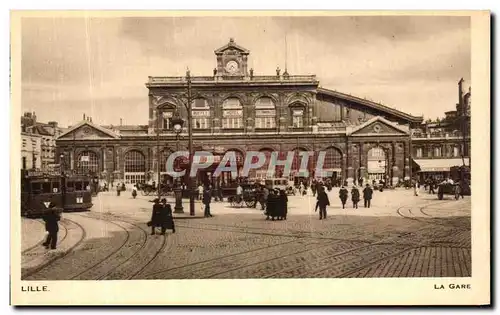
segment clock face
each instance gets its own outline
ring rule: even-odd
[[[238,71],[238,63],[236,61],[232,60],[227,63],[225,69],[230,73],[234,73]]]

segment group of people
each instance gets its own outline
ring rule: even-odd
[[[275,219],[280,220],[286,220],[288,211],[288,198],[285,190],[281,189],[274,189],[268,190],[265,188],[267,192],[267,197],[265,201],[261,199],[261,206],[265,202],[265,210],[266,220],[270,219],[274,221]],[[264,198],[264,196],[261,197]]]
[[[363,194],[364,206],[366,208],[370,208],[371,204],[371,200],[373,196],[373,190],[368,183],[363,190]],[[351,190],[351,199],[353,203],[353,208],[358,209],[358,203],[360,200],[360,193],[358,188],[355,184]],[[345,209],[345,207],[348,197],[349,192],[345,186],[342,186],[339,191],[339,197],[341,201],[342,205],[342,208]]]
[[[156,235],[156,228],[159,227],[161,228],[161,235],[164,235],[167,229],[171,229],[175,234],[175,225],[173,219],[172,210],[171,206],[167,202],[165,198],[160,199],[156,197],[153,201],[153,207],[151,221],[148,222],[148,226],[152,227],[151,235]]]

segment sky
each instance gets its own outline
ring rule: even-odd
[[[93,117],[93,122],[104,125],[120,123],[120,117],[126,125],[148,124],[148,91],[145,85],[149,76],[184,76],[188,66],[192,75],[211,76],[216,65],[214,50],[228,43],[230,37],[238,44],[250,50],[249,64],[254,70],[254,75],[273,75],[277,66],[284,70],[286,59],[288,71],[291,75],[315,74],[322,87],[366,98],[414,115],[423,115],[425,119],[443,117],[445,111],[454,110],[458,100],[457,83],[461,77],[470,83],[471,67],[470,19],[465,17],[426,16],[331,17],[217,17],[59,18],[22,18],[22,93],[22,111],[35,111],[39,122],[58,121],[61,126],[74,125],[82,119],[83,114]]]

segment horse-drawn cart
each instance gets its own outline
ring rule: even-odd
[[[256,193],[254,189],[256,185],[248,184],[243,184],[241,185],[243,192],[241,196],[236,195],[236,188],[230,192],[226,189],[226,193],[228,193],[228,201],[232,207],[243,207],[245,204],[248,208],[252,208],[256,207],[257,201],[257,197]]]

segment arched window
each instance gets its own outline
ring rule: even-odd
[[[275,105],[272,99],[268,97],[260,97],[255,104],[256,108],[255,116],[256,114],[255,126],[256,128],[265,129],[272,129],[276,128],[276,112]]]
[[[323,168],[326,170],[331,170],[335,169],[336,170],[340,170],[342,167],[342,155],[341,151],[336,148],[332,147],[330,147],[325,150],[326,152]]]
[[[143,154],[139,151],[135,150],[130,150],[132,151],[127,152],[125,156],[125,172],[145,172],[145,158]]]
[[[210,122],[210,109],[207,100],[203,98],[198,98],[193,101],[192,106],[192,115],[193,129],[208,129],[211,127]]]
[[[124,171],[125,179],[125,183],[134,184],[140,182],[144,182],[145,178],[146,164],[145,156],[141,152],[137,150],[131,150],[125,154],[124,161],[124,165],[125,173]]]
[[[385,175],[388,171],[387,167],[386,154],[383,148],[379,147],[374,147],[367,152],[367,164],[369,179],[373,180],[377,180],[384,179]]]
[[[84,151],[78,156],[77,165],[77,172],[81,173],[85,173],[88,174],[89,172],[95,174],[99,172],[99,164],[98,157],[96,153],[92,151]]]
[[[303,128],[304,126],[305,108],[306,108],[304,104],[302,103],[294,103],[289,106],[290,110],[290,114],[292,118],[292,127],[295,128]]]
[[[244,127],[243,122],[243,109],[241,104],[238,98],[229,98],[223,101],[223,112],[222,127],[225,129],[240,129]]]

